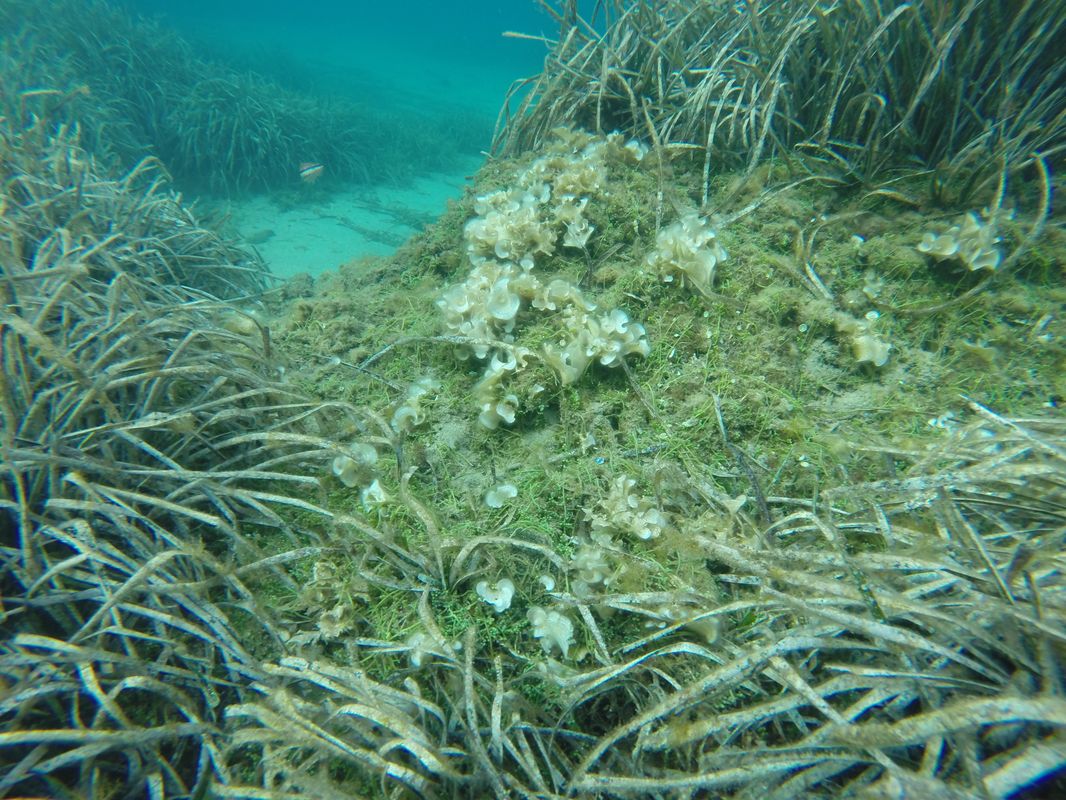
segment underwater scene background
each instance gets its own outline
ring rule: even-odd
[[[780,2],[697,0],[404,4],[0,0],[0,798],[1044,798],[1066,795],[1066,323],[1066,231],[1060,202],[1066,156],[1066,4],[999,0]]]
[[[129,11],[152,15],[188,40],[201,56],[262,76],[287,89],[366,112],[373,130],[361,130],[346,143],[343,156],[327,145],[308,141],[284,153],[265,153],[260,176],[249,175],[236,186],[214,182],[210,188],[224,191],[227,200],[211,207],[230,216],[237,231],[253,241],[268,265],[278,274],[317,273],[357,257],[392,253],[400,242],[441,213],[448,198],[458,197],[466,175],[474,172],[490,142],[501,100],[515,79],[537,73],[547,52],[544,43],[501,36],[506,30],[540,35],[551,18],[532,3],[471,2],[460,7],[442,3],[389,4],[329,2],[296,4],[287,2],[177,3],[166,0],[126,0]],[[324,180],[333,187],[327,196],[297,193],[299,163],[322,162]],[[197,172],[210,170],[210,163],[196,163]]]

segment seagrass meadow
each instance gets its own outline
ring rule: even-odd
[[[501,112],[494,148],[463,197],[391,257],[353,262],[315,282],[277,283],[251,249],[200,219],[173,188],[182,158],[121,105],[113,107],[31,33],[0,47],[0,641],[0,798],[663,798],[1052,798],[1066,793],[1066,228],[1058,205],[1066,156],[1065,3],[981,0],[814,3],[693,2],[542,3],[553,27],[543,72],[517,85]],[[262,97],[257,77],[198,81],[183,122],[202,134],[208,104],[225,132]],[[223,170],[219,187],[269,179]],[[172,70],[203,68],[175,44]],[[285,94],[292,109],[319,101]]]

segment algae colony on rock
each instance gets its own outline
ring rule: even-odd
[[[567,130],[532,159],[495,163],[466,200],[387,263],[347,267],[284,316],[275,331],[302,367],[291,378],[312,393],[392,410],[411,377],[429,376],[438,388],[424,402],[424,420],[393,442],[395,474],[410,475],[433,521],[410,516],[402,501],[373,511],[399,541],[456,555],[424,609],[397,591],[319,602],[307,611],[329,616],[331,628],[306,633],[336,658],[374,670],[373,645],[352,644],[352,634],[373,633],[409,645],[415,681],[432,668],[462,667],[465,646],[498,664],[506,688],[493,698],[519,731],[530,708],[550,709],[577,742],[596,736],[592,759],[613,760],[616,744],[661,719],[639,761],[680,770],[680,752],[825,696],[823,713],[841,716],[827,698],[896,695],[840,678],[846,673],[913,674],[868,655],[867,649],[907,647],[913,624],[957,642],[959,624],[988,641],[999,640],[1010,621],[946,611],[974,601],[953,595],[957,569],[987,562],[981,525],[1007,527],[995,506],[1045,504],[1048,490],[1036,478],[1049,464],[1011,463],[1010,491],[989,465],[1003,455],[1046,458],[1007,439],[1032,434],[1057,450],[1061,425],[1050,409],[1064,389],[1060,331],[1062,233],[1051,228],[1021,257],[1010,282],[986,285],[963,302],[957,299],[983,279],[933,262],[917,250],[931,218],[888,200],[808,184],[774,195],[717,233],[727,252],[712,287],[667,282],[656,268],[655,192],[664,192],[663,226],[692,206],[700,191],[699,165],[682,156],[661,164],[609,161],[603,187],[589,194],[584,212],[595,230],[580,252],[562,247],[506,280],[539,282],[518,287],[498,339],[442,331],[442,305],[490,303],[498,274],[470,281],[466,231],[480,198],[518,184],[537,160],[580,159],[603,141]],[[599,309],[622,308],[645,329],[650,347],[617,369],[593,362],[576,377],[561,372],[551,349],[572,335],[573,319],[596,312],[545,312],[545,295],[562,281]],[[849,626],[856,653],[841,656],[824,638],[809,651],[832,648],[833,665],[820,677],[777,674],[777,690],[752,684],[747,661],[753,648],[769,663],[825,623]],[[611,790],[623,795],[718,782],[719,776],[652,778],[616,764],[609,776],[581,777],[580,792]],[[736,781],[730,759],[799,770],[794,748],[767,731],[763,743],[791,754],[755,756],[750,743],[717,755],[722,784]],[[752,181],[773,182],[777,165],[751,176],[722,175],[710,192],[711,213],[728,218]],[[487,379],[505,362],[508,419],[479,420]],[[471,590],[504,579],[518,588],[506,611],[498,612]],[[862,357],[861,339],[873,335],[891,347],[881,364]],[[1033,221],[1020,215],[1002,230],[1007,248],[1023,240]],[[498,509],[482,501],[502,480],[518,492]],[[346,582],[331,575],[314,590],[344,597]],[[1050,538],[1037,547],[1053,572],[1061,554]],[[995,578],[997,601],[1012,606],[1017,592]],[[354,509],[354,493],[337,491],[329,501]],[[774,699],[782,686],[801,695],[790,702]],[[725,661],[738,671],[724,678],[711,667]],[[547,633],[547,613],[556,613],[559,631]]]
[[[852,4],[611,3],[591,22],[573,4],[549,5],[561,32],[526,104],[513,111],[469,192],[392,257],[348,264],[327,277],[266,292],[253,255],[188,218],[148,163],[118,178],[63,124],[81,93],[26,91],[3,109],[1,254],[3,639],[0,643],[0,796],[307,797],[1054,797],[1066,762],[1064,542],[1066,538],[1066,328],[1066,234],[1054,207],[1066,138],[1065,91],[1052,80],[1050,36],[1066,27],[1062,7],[974,2],[867,8]],[[986,114],[997,98],[939,66],[1022,88],[994,138],[962,111],[942,137],[929,106],[954,96]],[[997,24],[1007,34],[974,55],[955,47]]]

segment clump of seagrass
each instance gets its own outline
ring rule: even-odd
[[[81,145],[79,125],[34,123],[40,113],[50,120],[83,94],[79,88],[71,92],[43,89],[21,94],[18,103],[38,111],[25,110],[0,129],[0,181],[3,185],[1,225],[6,235],[3,256],[11,265],[33,269],[50,260],[66,258],[99,280],[121,272],[226,297],[258,295],[267,285],[268,272],[257,256],[205,228],[167,185],[166,175],[153,158],[144,159],[128,172],[116,178],[98,168],[95,156]],[[20,116],[26,120],[25,128],[17,126]]]
[[[13,114],[12,109],[19,110],[21,93],[45,87],[79,86],[85,94],[63,108],[50,110],[51,120],[80,125],[83,145],[99,160],[130,166],[153,150],[165,125],[165,112],[180,87],[193,85],[198,77],[190,67],[195,62],[191,49],[162,26],[135,18],[97,0],[85,2],[12,0],[0,6],[0,76],[6,89],[0,99],[5,116],[26,125],[28,121]]]
[[[552,50],[542,74],[515,85],[516,108],[506,104],[497,124],[495,150],[506,154],[531,149],[559,125],[580,126],[599,133],[616,129],[664,147],[703,150],[705,175],[745,165],[750,171],[765,156],[799,157],[816,174],[876,188],[903,174],[933,172],[935,190],[961,202],[991,187],[1004,166],[1011,174],[1030,166],[1035,154],[1061,159],[1066,138],[1066,69],[1054,45],[1066,32],[1066,8],[1056,3],[1003,3],[996,0],[927,0],[895,4],[781,2],[699,3],[665,0],[602,4],[603,16],[592,24],[579,17],[574,0],[540,3],[560,24],[559,40],[545,40]]]
[[[376,140],[387,125],[381,119],[375,120],[349,105],[303,96],[256,75],[223,72],[202,76],[185,93],[172,99],[159,140],[165,161],[175,173],[193,179],[219,192],[235,189],[259,189],[293,183],[296,165],[310,157],[327,164],[330,177],[362,181],[394,177],[411,167],[384,163],[387,149],[412,147],[414,136],[397,125],[388,144]]]
[[[820,513],[795,511],[754,535],[692,526],[692,534],[731,595],[714,613],[724,619],[744,619],[722,651],[704,651],[704,673],[643,706],[585,752],[569,783],[570,790],[635,796],[654,791],[703,789],[721,796],[792,798],[826,793],[847,795],[864,787],[887,796],[975,796],[1006,797],[1066,767],[1066,688],[1058,663],[1066,638],[1066,585],[1062,579],[1066,484],[1066,427],[1053,420],[1007,420],[976,406],[983,418],[918,459],[898,481],[839,487],[824,495]]]
[[[182,282],[245,292],[262,280],[250,267],[234,267],[228,279],[217,260],[236,250],[196,227],[176,199],[135,175],[109,180],[65,127],[53,128],[42,105],[28,130],[0,123],[0,492],[0,796],[198,796],[230,778],[217,759],[225,709],[251,680],[269,680],[260,660],[281,650],[279,634],[251,588],[268,576],[277,586],[296,588],[279,565],[322,549],[313,532],[297,534],[287,517],[297,510],[325,518],[305,497],[315,492],[315,476],[333,454],[316,431],[325,414],[345,414],[338,405],[326,410],[273,381],[262,335],[231,331],[235,310]],[[263,550],[261,537],[277,536],[289,546]],[[220,273],[216,282],[198,269],[208,263]],[[44,104],[55,97],[44,93],[31,101]]]

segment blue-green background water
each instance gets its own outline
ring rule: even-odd
[[[328,93],[387,110],[469,111],[472,124],[490,127],[513,80],[538,73],[548,49],[544,43],[502,36],[505,30],[555,38],[558,26],[534,0],[442,2],[427,0],[400,3],[327,1],[313,2],[230,0],[124,0],[129,10],[156,17],[179,32],[198,48],[219,57],[245,64],[300,89]],[[492,131],[486,130],[485,147]]]

